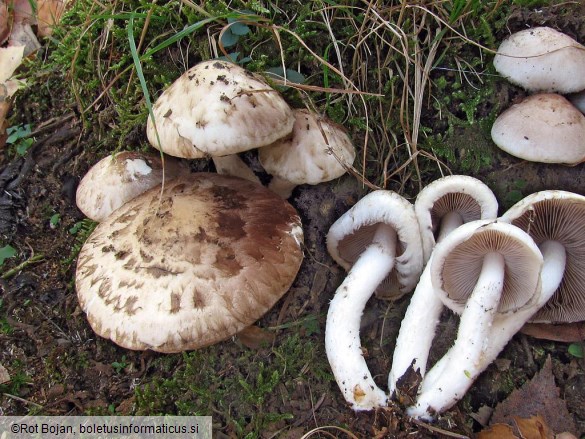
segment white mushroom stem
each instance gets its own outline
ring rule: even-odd
[[[268,188],[285,199],[287,199],[291,196],[292,192],[297,185],[297,184],[293,183],[289,181],[273,175],[272,179],[268,185]]]
[[[396,341],[396,345],[393,355],[392,367],[389,375],[388,384],[390,395],[396,390],[397,382],[412,364],[414,369],[419,371],[420,375],[424,377],[429,353],[443,307],[443,303],[434,291],[431,280],[431,263],[433,258],[431,254],[417,286],[411,298],[410,303],[401,324],[400,330]]]
[[[436,241],[439,242],[452,231],[464,223],[462,216],[457,211],[449,212],[441,218],[439,233]]]
[[[427,362],[429,354],[443,307],[443,303],[434,291],[431,280],[430,270],[432,258],[432,254],[422,274],[418,284],[414,292],[399,331],[393,355],[392,367],[389,375],[388,384],[390,395],[396,390],[397,382],[412,364],[414,371],[418,370],[422,378],[425,376]],[[452,231],[463,224],[463,217],[457,212],[450,212],[441,219],[437,243],[441,241]]]
[[[354,410],[370,410],[387,404],[387,395],[375,383],[364,359],[360,339],[360,321],[365,305],[377,287],[392,270],[394,266],[397,236],[393,228],[387,225],[378,224],[372,243],[361,254],[350,270],[344,281],[337,290],[329,308],[326,325],[325,344],[329,362],[336,380],[345,398],[352,406]]]
[[[490,342],[491,327],[500,299],[504,281],[505,265],[503,255],[493,252],[485,255],[481,272],[476,285],[462,313],[456,341],[446,355],[448,362],[439,365],[441,372],[434,380],[433,368],[421,383],[421,391],[414,406],[406,410],[409,415],[417,418],[430,419],[434,413],[440,413],[449,408],[461,398],[473,383],[475,379],[484,369],[483,358]],[[428,385],[429,375],[433,385]]]
[[[234,176],[242,178],[255,183],[261,184],[260,180],[241,158],[236,153],[231,155],[223,156],[213,156],[212,159],[218,174]]]

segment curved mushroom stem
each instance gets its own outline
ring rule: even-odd
[[[292,192],[297,185],[286,180],[276,176],[272,176],[272,179],[268,185],[268,188],[285,199],[287,199],[291,196]]]
[[[397,382],[412,364],[415,371],[418,369],[421,376],[425,375],[428,356],[443,307],[443,303],[434,291],[431,279],[430,268],[433,257],[430,257],[412,296],[406,313],[402,321],[393,356],[392,366],[388,380],[388,385],[390,396],[396,389]]]
[[[456,211],[452,211],[443,216],[441,220],[440,226],[439,233],[436,240],[437,243],[441,241],[448,234],[464,223],[462,216]]]
[[[481,272],[477,284],[467,302],[461,317],[456,341],[445,356],[447,360],[438,366],[438,373],[434,372],[436,364],[429,372],[421,384],[421,389],[415,405],[407,410],[408,415],[418,418],[431,419],[434,413],[440,413],[451,407],[465,394],[476,378],[487,366],[484,360],[484,353],[488,348],[491,326],[498,307],[503,286],[505,270],[505,264],[503,256],[495,252],[485,254]]]
[[[434,291],[431,281],[430,270],[432,258],[432,254],[422,274],[418,284],[414,292],[399,331],[393,355],[392,367],[388,379],[388,384],[390,395],[395,391],[397,382],[412,364],[414,370],[418,370],[422,378],[425,376],[427,362],[429,354],[443,307],[443,303]],[[448,212],[441,220],[438,236],[436,242],[440,242],[452,231],[464,223],[463,218],[458,212]]]
[[[336,292],[330,304],[326,323],[325,344],[328,359],[335,378],[345,398],[352,406],[354,410],[370,410],[387,404],[387,394],[375,384],[362,353],[359,333],[361,316],[367,302],[376,288],[394,268],[397,235],[392,227],[379,223],[371,244],[363,251]]]
[[[564,275],[566,264],[566,249],[559,241],[549,240],[541,243],[539,247],[543,256],[543,267],[541,272],[542,300],[545,301],[539,306],[543,306],[550,298],[559,287]]]

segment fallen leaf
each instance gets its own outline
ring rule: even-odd
[[[521,332],[534,338],[543,339],[561,342],[576,342],[585,340],[585,322],[575,322],[577,323],[561,324],[529,323],[525,324],[521,330]]]
[[[58,23],[66,7],[70,2],[67,0],[38,0],[37,5],[37,20],[38,26],[37,33],[39,37],[46,37],[51,35],[55,24]]]
[[[4,123],[7,114],[10,108],[10,98],[24,83],[24,81],[13,79],[11,79],[15,71],[21,63],[23,58],[24,50],[23,46],[12,47],[0,48],[0,137],[4,134],[6,128]]]
[[[4,366],[0,364],[0,384],[6,383],[6,382],[10,381],[11,378],[7,370]]]
[[[247,347],[251,349],[259,349],[266,346],[270,345],[274,342],[275,338],[275,334],[269,331],[253,325],[245,328],[237,334],[237,337],[242,344]]]
[[[554,439],[554,433],[547,425],[543,418],[539,415],[527,419],[514,416],[513,417],[520,435],[524,439]]]
[[[0,2],[0,44],[2,44],[6,41],[8,37],[10,32],[9,17],[8,7],[4,2]]]
[[[509,397],[496,407],[490,425],[500,423],[514,425],[514,417],[529,419],[534,416],[541,415],[545,423],[554,431],[576,431],[575,423],[572,416],[568,411],[565,401],[560,398],[560,392],[555,383],[552,371],[552,363],[549,355],[545,362],[543,368],[528,382],[519,389],[514,390]]]
[[[510,425],[506,424],[495,424],[489,428],[482,431],[477,434],[477,439],[521,439],[514,434],[514,430]]]

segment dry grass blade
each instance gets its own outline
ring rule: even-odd
[[[307,439],[313,437],[314,435],[321,434],[325,435],[327,437],[333,438],[337,438],[338,436],[334,434],[329,432],[328,430],[332,430],[336,431],[341,432],[346,435],[350,438],[355,439],[360,439],[350,431],[344,428],[335,426],[321,426],[323,427],[318,427],[311,430],[302,436],[300,439]]]

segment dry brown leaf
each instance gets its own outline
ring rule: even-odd
[[[10,108],[10,97],[25,83],[22,81],[11,79],[14,72],[22,62],[24,47],[8,47],[6,48],[0,48],[0,138],[5,133],[5,126],[4,122],[7,114]]]
[[[8,372],[4,366],[0,364],[0,384],[6,383],[6,382],[10,381],[11,378]]]
[[[2,44],[6,41],[8,37],[10,32],[9,15],[8,8],[4,1],[0,1],[0,44]]]
[[[525,324],[521,331],[521,332],[534,338],[543,339],[561,342],[577,342],[585,340],[585,322],[575,322],[577,323],[561,324],[529,323]]]
[[[514,416],[513,417],[520,435],[524,439],[554,439],[554,433],[547,425],[543,418],[539,415],[527,419]]]
[[[54,25],[58,23],[68,3],[71,3],[67,0],[38,0],[37,5],[37,18],[38,28],[37,33],[39,37],[46,37],[51,35],[53,30]]]
[[[496,424],[482,431],[477,434],[477,439],[521,439],[514,434],[514,430],[510,425],[506,424]]]
[[[275,334],[269,331],[253,325],[245,328],[237,334],[237,337],[243,345],[251,349],[259,349],[263,347],[271,345],[275,339]]]
[[[552,363],[549,356],[542,369],[532,379],[519,389],[514,390],[509,397],[495,408],[491,424],[501,423],[514,424],[514,416],[528,419],[537,415],[541,415],[545,423],[554,431],[576,431],[574,420],[572,416],[568,411],[565,401],[560,398],[560,392],[555,383],[552,371]]]

